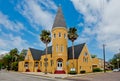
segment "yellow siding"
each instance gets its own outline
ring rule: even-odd
[[[52,58],[51,60],[51,54],[47,54],[48,61],[46,62],[48,62],[47,71],[47,72],[51,73],[52,71],[51,62]],[[42,67],[40,68],[42,72],[45,72],[45,68],[44,64],[45,64],[44,58],[46,57],[44,54],[42,57],[41,55],[41,60],[40,60],[42,63]]]
[[[86,45],[83,47],[83,49],[78,59],[78,72],[79,74],[81,70],[85,70],[87,72],[92,72],[92,61],[90,53],[89,53],[87,48]],[[87,62],[86,60],[85,62],[84,58],[88,58]],[[87,55],[84,54],[87,53]],[[83,62],[83,60],[84,60],[84,61]]]
[[[18,64],[18,71],[20,72],[24,72],[24,67],[23,69],[24,65],[24,61],[20,61]]]
[[[71,68],[73,68],[73,59],[69,59],[71,60],[68,60],[68,64],[67,69],[69,74]],[[77,73],[78,71],[78,59],[74,59],[74,67],[76,71]]]
[[[62,63],[63,67],[62,65],[63,70],[67,73],[67,68],[66,64],[68,55],[67,54],[67,29],[66,29],[62,27],[56,27],[58,28],[54,28],[52,31],[52,48],[53,48],[52,52],[52,56],[54,63],[52,69],[53,67],[53,72],[51,73],[55,73],[54,72],[57,68],[57,61],[58,59],[62,59],[63,60]],[[61,51],[61,46],[63,46],[63,51]],[[59,37],[59,33],[61,33],[61,37]],[[57,50],[56,46],[57,47],[58,44],[58,50]],[[56,35],[54,38],[54,33]]]
[[[104,63],[105,62],[101,59],[97,58],[92,58],[92,62],[93,68],[98,68],[103,69]]]

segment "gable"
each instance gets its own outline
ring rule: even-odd
[[[82,50],[79,57],[82,61],[84,59],[82,58],[87,58],[92,61],[92,59],[90,54],[86,45],[85,45]]]
[[[28,50],[24,60],[33,60],[32,54],[31,53],[29,49]]]

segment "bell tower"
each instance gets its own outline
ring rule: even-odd
[[[66,68],[66,63],[68,58],[67,51],[67,29],[66,25],[62,11],[61,7],[58,7],[58,10],[53,24],[52,31],[52,56],[54,63],[54,68],[57,70],[62,70],[66,71],[67,67]]]

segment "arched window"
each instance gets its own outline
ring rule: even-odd
[[[59,37],[61,37],[61,33],[59,31]]]
[[[64,50],[64,46],[62,44],[61,46],[61,52],[65,51]]]
[[[87,58],[87,63],[88,61],[88,56]]]
[[[56,34],[54,32],[54,38],[56,38]]]
[[[85,57],[83,57],[83,62],[85,62]]]
[[[42,62],[40,60],[40,65],[42,68]]]
[[[39,62],[35,62],[35,67],[38,67]]]
[[[64,34],[64,38],[66,38],[66,34]]]

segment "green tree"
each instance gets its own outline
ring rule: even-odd
[[[19,61],[23,61],[27,53],[27,50],[26,49],[22,49],[22,50],[19,56]]]
[[[18,60],[19,55],[18,54],[19,52],[17,48],[13,48],[15,49],[10,50],[10,54],[12,57],[12,62],[14,62]]]
[[[71,40],[72,44],[72,50],[73,62],[73,69],[74,67],[74,42],[78,37],[77,30],[74,26],[73,28],[69,28],[68,33],[68,39]]]
[[[17,48],[13,48],[15,49],[10,50],[10,52],[9,52],[12,57],[11,62],[12,62],[11,65],[11,70],[14,70],[13,65],[14,62],[18,62],[19,54],[18,55],[19,52]]]
[[[16,71],[18,71],[18,62],[13,62],[12,65],[13,66],[12,69]]]
[[[118,53],[114,55],[112,59],[109,60],[109,62],[115,67],[113,68],[118,68],[118,63],[117,59],[119,59],[119,66],[120,64],[120,53]]]
[[[0,61],[0,71],[2,67],[2,63]]]
[[[50,31],[46,30],[42,30],[41,34],[40,35],[40,39],[46,46],[46,51],[45,64],[45,74],[47,74],[47,59],[48,61],[47,56],[47,47],[48,45],[51,41],[51,35]]]
[[[96,58],[97,56],[98,55],[91,54],[92,59],[93,58]]]
[[[6,66],[8,70],[10,70],[12,62],[11,59],[12,61],[12,56],[10,54],[6,54],[3,58],[2,61],[3,59],[3,64],[5,68]]]

